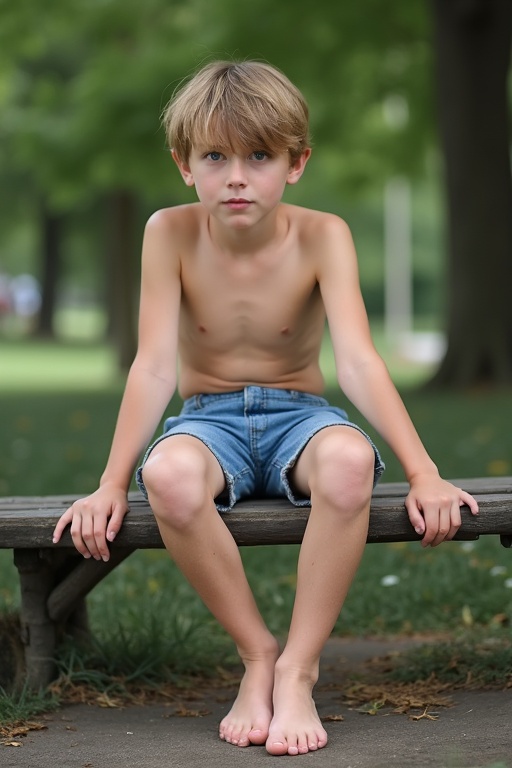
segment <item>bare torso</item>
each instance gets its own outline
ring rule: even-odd
[[[316,275],[316,262],[312,239],[308,235],[308,222],[314,230],[316,217],[324,215],[287,205],[280,206],[280,236],[272,247],[235,255],[216,248],[210,235],[207,216],[200,204],[181,208],[181,215],[186,217],[184,247],[180,255],[181,283],[182,288],[179,332],[180,394],[185,398],[197,393],[234,391],[251,384],[321,393],[324,385],[318,361],[325,320],[325,314]]]

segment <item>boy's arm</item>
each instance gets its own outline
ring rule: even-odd
[[[325,244],[321,251],[318,278],[329,324],[340,387],[355,406],[381,435],[396,455],[410,484],[406,505],[411,522],[417,532],[424,535],[421,544],[434,546],[454,536],[461,524],[460,505],[467,504],[475,515],[479,508],[473,497],[440,477],[436,466],[426,451],[382,360],[375,349],[371,337],[368,320],[360,289],[356,254],[349,229],[345,223],[335,217],[328,217],[325,235]]]
[[[154,433],[176,386],[176,371],[179,310],[181,291],[179,258],[172,245],[172,237],[166,212],[162,211],[152,216],[146,227],[142,252],[142,267],[138,351],[128,376],[109,456],[98,490],[91,495],[74,503],[59,520],[54,532],[54,543],[58,542],[66,526],[70,523],[73,541],[78,551],[86,557],[109,560],[108,541],[112,541],[119,530],[128,508],[127,495],[133,472],[142,452]]]

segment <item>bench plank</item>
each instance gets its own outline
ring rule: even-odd
[[[294,507],[285,499],[252,499],[238,503],[232,511],[223,514],[223,518],[239,546],[301,543],[309,513],[308,507]],[[30,499],[17,498],[0,500],[0,548],[52,548],[52,532],[60,516],[76,497],[57,497]],[[512,482],[508,487],[508,491],[489,493],[490,484],[486,483],[486,493],[474,493],[480,505],[480,516],[474,517],[466,507],[462,509],[462,524],[456,539],[473,539],[486,534],[512,535]],[[390,495],[375,493],[372,502],[368,542],[412,541],[420,539],[411,526],[404,505],[404,493]],[[163,548],[157,525],[149,506],[140,493],[132,493],[130,497],[130,510],[112,547],[147,548]],[[69,548],[73,546],[69,532],[65,532],[57,548]],[[503,491],[504,485],[500,483],[498,487]]]

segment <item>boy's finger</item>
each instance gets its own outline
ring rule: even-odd
[[[78,552],[84,556],[84,558],[88,559],[91,557],[91,553],[88,548],[86,542],[83,540],[81,532],[80,523],[78,522],[77,526],[72,525],[71,532],[73,543]]]
[[[468,493],[462,490],[460,495],[461,501],[461,505],[464,504],[468,506],[471,510],[472,514],[477,515],[479,514],[479,507],[477,501]]]
[[[410,522],[417,534],[422,535],[425,531],[425,523],[424,518],[415,501],[410,499],[406,499],[405,504],[408,514]]]
[[[115,537],[119,531],[122,525],[127,509],[121,506],[117,506],[114,511],[110,519],[107,529],[107,538],[109,542],[114,541]]]
[[[460,508],[459,504],[455,501],[451,506],[450,515],[451,526],[448,535],[446,536],[446,540],[452,540],[456,534],[460,527],[462,523]]]
[[[71,509],[68,509],[61,517],[55,527],[52,538],[53,543],[57,543],[60,539],[64,530],[71,521],[73,517],[73,513]]]
[[[97,555],[92,554],[97,558],[95,559],[101,558],[105,563],[110,559],[110,554],[106,538],[106,526],[104,522],[102,526],[99,522],[95,524],[94,534],[95,550]]]
[[[77,519],[72,526],[72,535],[75,546],[85,557],[92,557],[97,560],[101,557],[96,544],[93,520],[91,517],[83,517]]]
[[[440,511],[437,505],[435,507],[427,506],[424,508],[423,512],[425,520],[425,534],[421,542],[422,547],[436,546],[439,533],[440,523]]]

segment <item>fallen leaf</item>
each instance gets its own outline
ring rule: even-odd
[[[22,746],[21,742],[17,742],[17,738],[26,736],[30,731],[37,730],[42,730],[48,728],[44,724],[28,721],[21,723],[15,723],[5,726],[0,726],[0,744],[4,746]]]
[[[202,717],[212,713],[208,709],[201,710],[189,709],[182,704],[174,710],[174,716],[181,717]]]
[[[409,715],[410,720],[418,721],[424,719],[435,721],[439,720],[439,716],[435,713],[428,713],[428,706],[424,711],[424,712],[418,715]]]
[[[356,709],[363,714],[375,715],[385,706],[386,702],[385,700],[381,701],[369,702]]]
[[[113,699],[109,697],[108,693],[103,693],[96,697],[96,702],[98,706],[105,708],[120,708],[121,704],[118,700]]]

